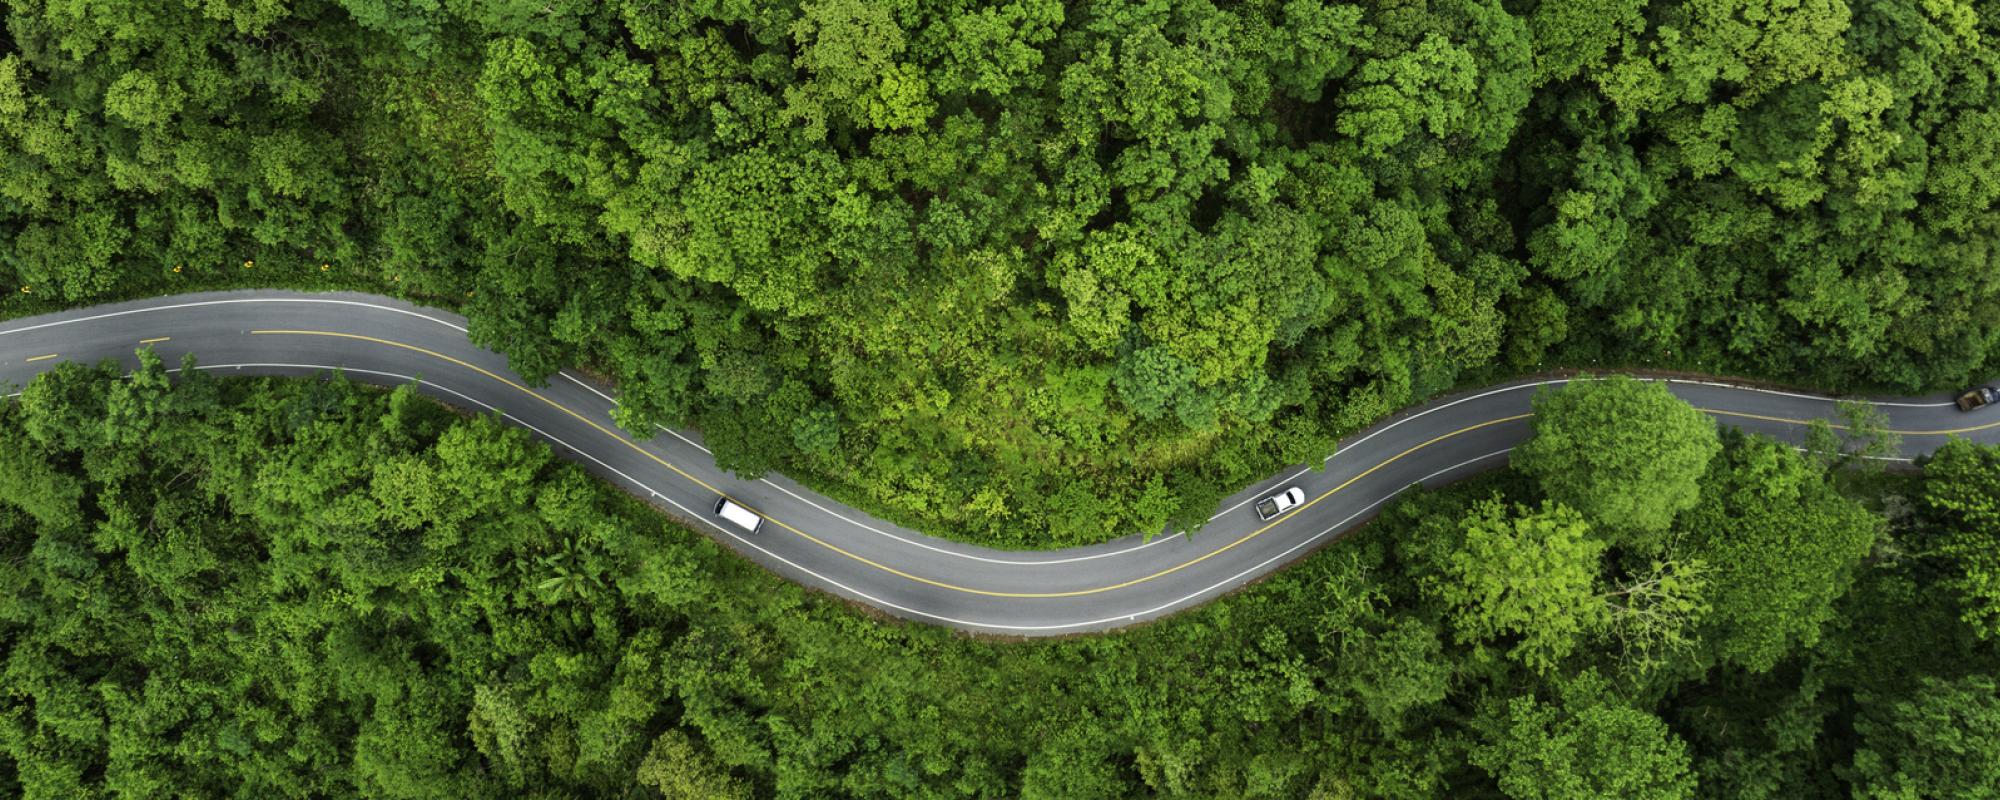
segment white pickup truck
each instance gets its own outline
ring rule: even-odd
[[[1293,486],[1259,500],[1254,506],[1261,520],[1268,521],[1300,505],[1304,499],[1304,494],[1301,488]]]

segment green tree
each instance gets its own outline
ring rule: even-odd
[[[641,784],[654,789],[669,800],[724,800],[750,797],[747,787],[732,777],[709,757],[695,748],[689,737],[681,730],[669,730],[655,739],[638,768],[637,778]]]
[[[1948,569],[1943,584],[1957,595],[1964,620],[1984,638],[2000,637],[2000,448],[1954,438],[1935,451],[1924,463],[1924,484],[1916,503],[1926,528],[1921,534],[1919,550],[1940,560]]]
[[[1899,457],[1901,436],[1889,428],[1888,416],[1880,407],[1866,401],[1844,400],[1836,404],[1838,427],[1824,420],[1816,419],[1811,422],[1806,437],[1806,449],[1810,456],[1830,469],[1839,468],[1857,469],[1869,475],[1880,473],[1886,461]]]
[[[1876,799],[1930,797],[1981,798],[2000,797],[2000,777],[1993,765],[2000,762],[2000,686],[1990,675],[1972,675],[1953,680],[1924,675],[1913,683],[1906,697],[1862,697],[1862,712],[1853,723],[1862,743],[1855,750],[1852,768],[1856,797]]]
[[[1461,643],[1512,643],[1507,655],[1537,672],[1549,673],[1587,637],[1607,624],[1607,608],[1595,589],[1605,545],[1589,535],[1589,527],[1578,512],[1557,504],[1534,510],[1490,500],[1477,505],[1463,520],[1463,542],[1444,565],[1444,573],[1428,582],[1429,590],[1451,609],[1450,619],[1456,640]]]
[[[1560,389],[1539,394],[1535,400],[1534,438],[1514,451],[1513,460],[1520,470],[1536,478],[1551,499],[1578,509],[1601,529],[1642,550],[1655,551],[1661,546],[1657,533],[1668,528],[1676,515],[1698,502],[1698,483],[1720,446],[1714,421],[1669,393],[1663,384],[1613,376],[1602,379],[1574,381]]]
[[[1593,676],[1587,675],[1562,688],[1557,702],[1542,702],[1531,696],[1516,697],[1499,704],[1480,720],[1481,743],[1473,747],[1468,760],[1491,776],[1505,795],[1518,800],[1587,800],[1593,798],[1684,798],[1696,795],[1687,746],[1658,717],[1605,696],[1605,688]]]
[[[1528,18],[1528,25],[1535,45],[1536,79],[1538,83],[1569,79],[1583,72],[1601,69],[1609,53],[1641,32],[1645,26],[1643,12],[1647,4],[1633,0],[1545,0],[1535,6]]]
[[[1710,606],[1704,634],[1712,653],[1722,660],[1755,671],[1768,670],[1797,646],[1810,646],[1820,639],[1822,625],[1835,616],[1834,603],[1851,585],[1857,564],[1869,553],[1883,526],[1882,520],[1835,490],[1820,468],[1789,447],[1767,438],[1747,436],[1731,431],[1724,455],[1713,463],[1702,483],[1700,502],[1677,522],[1691,555],[1715,567],[1706,593]]]

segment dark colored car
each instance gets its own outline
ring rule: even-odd
[[[1984,386],[1969,390],[1959,396],[1956,401],[1957,408],[1962,411],[1969,411],[2000,402],[2000,391],[1993,386]]]

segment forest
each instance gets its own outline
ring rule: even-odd
[[[0,409],[0,796],[35,798],[247,797],[1108,798],[1929,798],[2000,798],[2000,448],[1955,440],[1908,472],[1860,457],[1877,442],[1824,430],[1805,451],[1718,427],[1653,383],[1580,382],[1537,399],[1536,436],[1507,470],[1400,500],[1373,523],[1265,581],[1168,619],[1101,636],[1003,642],[877,618],[765,572],[560,459],[516,427],[446,409],[404,387],[389,392],[330,379],[225,379],[168,367],[147,351],[137,372],[64,363]],[[1602,408],[1649,409],[1632,427],[1603,424]]]
[[[626,427],[697,427],[727,466],[752,475],[775,469],[926,532],[1007,547],[1054,547],[1197,524],[1224,494],[1285,464],[1323,457],[1341,435],[1453,385],[1558,366],[1654,366],[1793,382],[1827,390],[1936,388],[1991,373],[2000,321],[2000,3],[1971,0],[932,0],[422,0],[0,0],[0,316],[134,296],[243,285],[368,289],[462,310],[478,339],[531,378],[579,365],[618,383]]]

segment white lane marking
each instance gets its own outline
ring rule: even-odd
[[[239,369],[246,367],[266,368],[306,369],[377,375],[417,384],[431,386],[456,396],[487,410],[497,413],[510,420],[539,434],[540,430],[499,409],[445,386],[419,378],[390,372],[359,368],[304,364],[257,362],[247,362],[234,364],[197,364],[196,370]],[[183,372],[182,367],[164,369],[169,374]]]
[[[1645,380],[1663,380],[1673,383],[1708,386],[1740,391],[1747,391],[1803,399],[1828,402],[1837,402],[1843,399],[1861,400],[1877,406],[1921,408],[1949,407],[1954,405],[1954,401],[1926,402],[1906,402],[1879,400],[1867,398],[1836,398],[1823,395],[1817,395],[1738,385],[1716,381],[1677,378],[1657,379],[1649,378]]]
[[[1243,578],[1266,569],[1271,564],[1287,557],[1304,547],[1345,526],[1358,517],[1428,480],[1475,463],[1511,452],[1512,448],[1506,448],[1495,452],[1473,458],[1436,471],[1361,508],[1339,522],[1261,562],[1201,590],[1165,604],[1144,611],[1087,622],[1053,626],[1005,626],[1009,630],[1052,630],[1104,624],[1162,612],[1214,590],[1236,584]],[[1887,460],[1910,460],[1883,457]]]
[[[994,558],[944,547],[884,530],[833,511],[765,478],[759,481],[822,512],[860,528],[901,543],[964,559],[1009,566],[1058,565],[1120,556],[1178,540],[1193,541],[1183,532],[1173,532],[1121,549],[1080,556],[1018,559]],[[234,298],[165,305],[120,311],[0,331],[0,336],[57,326],[149,312],[220,305],[258,303],[315,303],[369,308],[421,318],[466,333],[466,328],[422,313],[368,302],[311,297],[287,298]],[[1433,406],[1392,421],[1323,458],[1321,465],[1406,422],[1464,403],[1506,392],[1601,378],[1592,375],[1544,380],[1499,387]],[[1648,381],[1717,387],[1827,402],[1838,402],[1833,398],[1699,380],[1671,378],[1640,378]],[[1224,508],[1207,519],[1210,523],[1247,505],[1262,495],[1260,491]],[[616,399],[560,369],[558,374],[616,406]],[[1943,407],[1952,403],[1910,403],[1868,400],[1879,406],[1918,407]],[[1279,480],[1266,482],[1267,488],[1299,479],[1313,468],[1307,467]],[[672,429],[655,426],[705,453],[712,452]]]
[[[1520,383],[1488,390],[1424,409],[1393,421],[1365,435],[1323,459],[1322,464],[1329,462],[1339,454],[1350,451],[1378,435],[1384,433],[1406,422],[1462,403],[1516,390],[1564,384],[1578,380],[1602,380],[1596,376],[1579,376]],[[1841,398],[1835,398],[1691,379],[1641,377],[1640,380],[1689,385],[1709,386],[1742,391],[1762,393],[1837,404]],[[1881,406],[1924,408],[1952,406],[1952,402],[1918,403],[1883,401],[1861,398],[1872,405]],[[1211,522],[1248,504],[1264,494],[1260,491],[1220,511],[1209,518]],[[1297,479],[1313,469],[1308,467],[1282,479],[1264,483],[1268,489]]]
[[[848,517],[813,501],[767,479],[759,479],[765,484],[828,515],[870,532],[905,544],[964,559],[1007,566],[1059,565],[1124,555],[1176,540],[1193,541],[1183,532],[1170,533],[1129,547],[1089,555],[1042,559],[1010,559],[989,557],[960,551],[903,536]],[[1392,421],[1364,435],[1322,459],[1322,465],[1405,423],[1457,405],[1508,392],[1565,384],[1579,380],[1602,380],[1595,376],[1577,376],[1534,381],[1490,389],[1426,408]],[[1676,384],[1707,386],[1825,402],[1839,402],[1833,398],[1708,381],[1673,378],[1641,378],[1645,380]],[[619,401],[587,382],[565,372],[559,373],[571,382],[615,406]],[[1260,491],[1222,509],[1207,520],[1212,522],[1243,507],[1264,494]],[[1297,480],[1314,469],[1307,467],[1279,480],[1266,480],[1267,489]],[[1952,403],[1905,403],[1868,400],[1876,405],[1906,407],[1943,407]],[[666,426],[654,425],[658,429],[706,453],[711,453],[708,449]],[[1869,457],[1873,459],[1910,462],[1909,458]]]
[[[1409,485],[1367,505],[1330,527],[1243,571],[1182,597],[1146,610],[1092,620],[1048,625],[1019,625],[962,619],[919,610],[881,599],[805,567],[709,520],[664,497],[670,503],[716,530],[744,545],[871,605],[964,628],[1023,633],[1042,633],[1104,626],[1111,623],[1135,621],[1139,617],[1161,613],[1220,588],[1235,584],[1242,578],[1256,572],[1343,527],[1358,517],[1407,491]],[[1412,486],[1446,473],[1509,452],[1510,448],[1470,459],[1434,472],[1415,482]],[[588,454],[571,447],[572,451],[582,454],[636,485],[656,494],[654,490]]]
[[[1289,557],[1299,550],[1344,527],[1360,516],[1399,496],[1422,482],[1463,467],[1510,452],[1512,447],[1476,457],[1436,471],[1357,510],[1340,521],[1257,564],[1190,594],[1146,610],[1084,622],[1042,626],[992,626],[996,629],[1020,631],[1048,631],[1097,626],[1165,612],[1217,589],[1237,585],[1242,578],[1263,570],[1276,562]]]
[[[317,365],[268,363],[199,365],[198,369],[219,369],[248,367],[315,369],[379,375],[427,385],[443,390],[499,414],[544,438],[586,458],[684,513],[688,520],[697,520],[718,532],[795,570],[871,605],[966,628],[1033,631],[1040,628],[963,620],[918,610],[877,597],[805,567],[742,536],[719,525],[705,515],[698,514],[635,478],[588,453],[515,417],[440,384],[394,373]],[[1079,623],[1085,626],[1098,623]]]
[[[1900,462],[1905,463],[1914,463],[1914,458],[1890,456],[1877,456],[1857,454],[1843,454],[1844,456],[1853,457],[1857,457],[1870,460],[1876,460]],[[1801,453],[1808,453],[1812,452],[1808,448],[1795,445],[1791,448]]]
[[[163,305],[117,311],[0,331],[0,336],[144,313],[223,305],[259,303],[310,303],[362,307],[417,317],[466,333],[465,327],[418,312],[367,302],[314,297],[268,298],[234,298]],[[1172,540],[1179,534],[1171,534],[1125,549],[1083,556],[1027,560],[999,559],[957,551],[895,534],[842,515],[766,479],[759,479],[764,483],[823,512],[868,531],[914,546],[953,556],[1002,565],[1018,566],[1051,565],[1118,556]],[[561,376],[615,405],[617,401],[591,385],[559,370]],[[662,426],[655,426],[711,456],[711,451],[677,432]],[[281,365],[251,365],[256,366],[285,366]]]
[[[1015,632],[1047,632],[1099,626],[1163,612],[1222,587],[1230,585],[1346,525],[1358,517],[1408,490],[1407,486],[1373,502],[1319,533],[1242,572],[1177,599],[1146,610],[1088,621],[1050,625],[1017,625],[966,620],[914,609],[876,597],[805,567],[717,524],[703,515],[699,515],[649,486],[588,453],[517,418],[440,384],[388,372],[299,364],[263,363],[201,365],[197,369],[218,369],[247,367],[316,369],[380,375],[436,387],[493,411],[551,441],[594,462],[634,485],[742,544],[817,580],[873,605],[962,627]],[[1511,448],[1480,456],[1434,472],[1418,480],[1414,485],[1459,468],[1509,452]]]
[[[823,513],[865,530],[901,543],[946,555],[986,563],[1010,566],[1034,566],[1055,565],[1087,561],[1121,555],[1150,547],[1175,538],[1181,534],[1170,534],[1127,548],[1088,555],[1044,558],[1017,559],[999,558],[960,551],[878,528],[866,522],[854,519],[818,503],[766,478],[759,478],[758,482],[770,487]],[[563,377],[615,406],[619,401],[588,383],[562,372]],[[705,453],[712,455],[712,451],[677,431],[662,425],[655,424],[655,428]]]
[[[1508,392],[1569,382],[1571,378],[1561,378],[1499,387],[1426,408],[1406,416],[1394,420],[1366,434],[1322,459],[1322,466],[1342,453],[1349,452],[1375,437],[1385,433],[1409,421],[1464,403]],[[1265,491],[1259,491],[1209,517],[1211,522],[1252,502],[1263,495]],[[1306,467],[1281,480],[1266,482],[1266,490],[1297,479],[1314,468]]]
[[[440,324],[463,333],[469,333],[465,327],[420,312],[367,302],[329,298],[299,297],[278,298],[274,297],[253,297],[200,301],[130,309],[9,329],[0,330],[0,336],[106,319],[153,312],[222,305],[260,303],[307,303],[351,306],[375,309],[419,318]]]
[[[592,455],[515,417],[443,385],[389,372],[299,364],[247,363],[204,365],[198,369],[216,369],[253,367],[316,369],[380,375],[432,386],[499,414],[544,438],[588,459],[686,514],[690,520],[696,520],[740,543],[819,581],[872,605],[961,627],[998,631],[1036,633],[1098,627],[1118,622],[1132,622],[1142,615],[1147,617],[1167,611],[1218,589],[1228,587],[1344,527],[1360,516],[1399,496],[1411,487],[1466,466],[1511,452],[1509,448],[1482,455],[1436,471],[1355,511],[1340,521],[1257,564],[1199,590],[1146,610],[1088,621],[1047,625],[1017,625],[960,619],[911,608],[873,596],[801,565],[717,524],[703,515],[697,514],[651,487]]]

